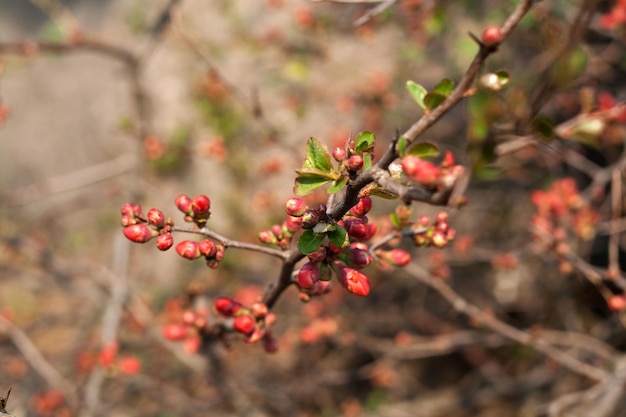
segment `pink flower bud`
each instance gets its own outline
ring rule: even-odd
[[[154,237],[153,231],[149,227],[142,223],[128,226],[123,229],[123,234],[130,240],[136,243],[144,243],[148,241]]]
[[[270,230],[264,230],[259,233],[259,240],[263,243],[272,244],[276,244],[278,241],[276,237],[272,231]]]
[[[134,217],[134,212],[133,205],[129,203],[126,203],[121,206],[121,213],[124,217],[124,215],[132,217]]]
[[[338,279],[342,286],[348,291],[359,296],[365,296],[369,294],[370,290],[370,284],[366,275],[359,271],[345,266],[338,266]]]
[[[247,314],[242,314],[244,315],[237,316],[233,322],[233,326],[235,330],[243,334],[251,334],[254,330],[256,326],[256,321],[253,315]]]
[[[159,250],[164,251],[170,249],[174,242],[174,240],[171,234],[169,233],[165,233],[160,235],[159,235],[156,240],[156,245]]]
[[[441,211],[437,213],[435,217],[435,222],[438,223],[443,223],[448,221],[449,217],[448,213],[444,211]]]
[[[192,211],[192,201],[190,197],[184,194],[180,194],[182,195],[177,196],[175,200],[175,204],[178,209],[183,213],[189,215]]]
[[[199,258],[201,255],[198,242],[189,240],[184,240],[176,245],[175,250],[180,256],[191,260]]]
[[[298,284],[301,288],[308,289],[312,287],[319,279],[319,267],[315,264],[311,262],[306,262],[300,269],[298,273]]]
[[[162,228],[165,224],[166,218],[165,220],[165,216],[162,211],[159,210],[155,208],[151,208],[147,213],[146,216],[149,224],[153,226],[158,228]]]
[[[446,236],[447,235],[439,231],[435,231],[430,238],[430,241],[432,245],[438,248],[441,248],[445,247],[448,241]]]
[[[126,214],[123,214],[121,220],[121,225],[124,227],[139,223],[138,222],[138,220],[136,220],[134,216]]]
[[[339,162],[344,161],[347,157],[347,153],[344,147],[337,147],[333,150],[332,154],[334,159]]]
[[[210,208],[210,200],[207,196],[203,195],[196,195],[193,200],[191,206],[193,213],[199,216],[208,215]]]
[[[285,205],[285,209],[288,215],[295,217],[300,217],[304,214],[308,207],[304,200],[301,198],[291,198],[286,201]]]
[[[380,255],[382,259],[386,260],[386,261],[395,266],[402,267],[408,264],[411,260],[411,256],[408,252],[400,248],[396,248],[389,251],[384,252]]]

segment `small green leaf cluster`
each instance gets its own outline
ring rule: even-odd
[[[360,171],[369,169],[372,165],[372,157],[375,141],[374,135],[369,132],[362,132],[353,140],[349,140],[344,148],[338,148],[333,151],[332,157],[336,162],[336,166],[333,166],[330,153],[325,145],[318,138],[310,138],[307,143],[307,155],[301,167],[296,170],[297,176],[295,180],[294,194],[298,196],[305,196],[319,188],[329,184],[328,193],[333,194],[342,189],[347,183],[350,177]]]

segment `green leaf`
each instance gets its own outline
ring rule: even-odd
[[[322,179],[335,180],[338,176],[337,172],[331,171],[324,171],[314,168],[302,168],[300,169],[296,169],[296,173],[297,173],[299,177],[305,177]]]
[[[311,137],[307,142],[307,157],[303,164],[303,168],[314,168],[323,171],[332,171],[331,158],[330,154],[327,148],[319,139]]]
[[[376,187],[371,188],[369,192],[369,196],[374,196],[389,200],[393,200],[398,198],[398,196],[389,192],[378,186],[374,186]]]
[[[500,71],[496,71],[495,73],[499,80],[500,84],[503,88],[505,86],[509,83],[510,79],[510,76],[508,72],[503,70],[498,70]]]
[[[427,110],[432,110],[440,105],[447,97],[448,96],[432,92],[427,94],[424,98],[424,100],[425,106]]]
[[[371,168],[372,164],[372,157],[370,153],[365,153],[362,155],[363,159],[363,170],[367,170]]]
[[[309,194],[318,188],[323,186],[332,180],[318,177],[303,177],[297,177],[295,181],[294,194],[298,196],[304,196]]]
[[[417,156],[423,158],[436,157],[440,154],[439,150],[437,146],[429,142],[422,142],[412,145],[409,149],[407,154]]]
[[[373,147],[375,140],[375,136],[371,132],[365,131],[359,134],[355,140],[354,149],[356,153],[361,153],[370,149]]]
[[[426,106],[424,102],[424,97],[426,96],[427,92],[426,88],[410,80],[406,82],[406,87],[411,95],[418,105],[424,109],[426,109]]]
[[[309,254],[314,252],[318,249],[322,242],[326,234],[317,234],[310,230],[305,230],[299,238],[297,244],[298,248],[302,254]]]
[[[483,166],[476,167],[474,175],[479,179],[485,181],[494,181],[500,178],[502,173],[497,167],[483,165]]]
[[[431,91],[431,93],[434,93],[442,95],[446,97],[454,90],[454,82],[448,79],[443,79],[436,85],[435,85]]]
[[[339,191],[347,184],[348,180],[348,178],[344,176],[342,176],[333,182],[333,184],[329,187],[327,191],[329,194],[333,194]]]
[[[405,137],[401,136],[402,137],[398,138],[397,147],[397,151],[400,157],[401,157],[405,156],[407,145],[407,140]]]
[[[393,213],[389,215],[389,218],[395,230],[400,228],[400,221],[395,213]]]
[[[348,236],[346,230],[342,227],[338,225],[334,225],[333,229],[328,231],[327,235],[331,243],[339,248],[342,248],[348,245],[349,241]]]

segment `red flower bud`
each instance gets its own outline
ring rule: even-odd
[[[252,314],[257,318],[263,318],[267,315],[268,311],[268,308],[266,304],[261,302],[256,302],[251,305],[250,309]]]
[[[350,156],[348,160],[348,169],[353,170],[351,171],[356,171],[362,168],[363,164],[363,159],[362,155],[358,154],[353,154],[355,155]]]
[[[221,297],[215,300],[214,305],[217,311],[221,314],[226,317],[230,317],[238,311],[241,307],[240,303],[228,297]]]
[[[208,258],[210,258],[214,257],[217,253],[217,246],[212,240],[206,239],[198,243],[198,248],[202,256],[204,256]]]
[[[351,208],[350,213],[355,216],[361,217],[366,215],[371,209],[372,205],[372,200],[370,196],[363,196],[355,206]]]
[[[370,290],[370,284],[366,275],[355,269],[344,266],[338,266],[338,279],[342,286],[348,291],[356,295],[365,296],[369,294]]]
[[[138,374],[141,370],[141,363],[136,357],[132,356],[127,356],[120,358],[119,364],[119,368],[120,372],[129,375],[133,375]]]
[[[347,231],[350,237],[357,239],[364,239],[369,236],[368,224],[367,226],[361,218],[350,218],[345,220],[344,224]]]
[[[310,229],[317,225],[321,219],[321,215],[319,210],[311,209],[307,209],[302,217],[302,229]]]
[[[156,245],[159,250],[164,251],[168,250],[173,245],[174,241],[173,236],[169,233],[165,233],[160,235],[159,235],[156,240]]]
[[[176,251],[180,256],[191,260],[196,259],[201,256],[199,248],[199,244],[195,241],[185,240],[176,245]]]
[[[298,284],[301,288],[308,289],[312,287],[319,279],[319,267],[315,264],[311,262],[306,262],[300,269],[298,273]]]
[[[485,28],[482,34],[482,42],[487,46],[492,46],[501,42],[503,38],[502,32],[499,27],[495,26],[489,26]]]
[[[289,216],[283,223],[284,228],[288,231],[292,233],[296,232],[300,227],[302,223],[302,217],[297,217]]]
[[[308,258],[310,262],[317,263],[322,262],[326,257],[327,253],[326,249],[324,246],[320,246],[316,251],[312,253],[307,255]]]
[[[292,198],[287,200],[285,204],[285,209],[288,215],[295,217],[300,217],[304,214],[308,207],[304,200],[301,198]]]
[[[175,204],[178,209],[183,213],[186,214],[190,214],[192,211],[192,201],[190,197],[184,194],[180,194],[182,195],[177,196],[175,200]]]
[[[351,244],[350,253],[350,261],[355,267],[360,269],[365,267],[369,265],[373,261],[373,257],[368,251],[361,248],[355,247]]]
[[[234,329],[239,332],[243,334],[251,334],[255,329],[256,325],[256,321],[253,315],[248,314],[244,314],[235,318],[233,325]]]
[[[165,220],[165,216],[162,211],[159,210],[155,208],[151,208],[147,213],[146,216],[149,224],[153,226],[158,228],[162,228],[165,224],[166,218]]]
[[[178,324],[169,324],[163,327],[163,334],[165,338],[171,341],[180,341],[184,339],[187,335],[187,329],[184,325]]]
[[[450,151],[446,151],[443,159],[439,166],[442,168],[450,168],[455,165],[455,160],[453,155]]]
[[[620,311],[625,309],[626,307],[626,297],[622,294],[620,295],[614,295],[610,297],[607,301],[608,308],[612,311]]]
[[[203,195],[196,195],[193,200],[191,206],[192,211],[197,215],[202,216],[208,214],[210,209],[210,200],[207,196]]]
[[[136,243],[144,243],[148,241],[154,237],[153,232],[149,227],[142,223],[128,226],[123,229],[123,234],[130,240]]]
[[[440,172],[439,168],[429,161],[425,161],[414,155],[408,155],[403,158],[401,163],[403,171],[411,180],[428,187],[436,185]]]

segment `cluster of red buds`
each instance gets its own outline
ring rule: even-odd
[[[264,230],[259,233],[259,240],[263,243],[276,245],[284,250],[288,249],[295,233],[299,230],[302,225],[302,216],[305,212],[297,207],[289,207],[290,202],[295,203],[295,200],[299,200],[296,202],[306,208],[306,205],[303,200],[295,198],[287,201],[287,213],[290,214],[281,224],[275,224],[269,229]],[[291,215],[290,212],[297,213],[302,213],[298,215]]]
[[[356,173],[365,167],[368,160],[371,161],[373,146],[366,146],[359,151],[355,150],[355,140],[348,140],[345,146],[341,147],[337,147],[333,150],[332,155],[335,160],[340,163],[339,168],[339,172],[346,170],[350,173]]]
[[[121,206],[121,224],[124,228],[123,233],[128,239],[136,243],[145,243],[154,238],[157,238],[157,247],[162,250],[166,250],[174,244],[170,233],[173,223],[171,219],[166,219],[164,215],[160,210],[153,208],[144,216],[141,205],[134,205],[127,203]]]
[[[170,249],[175,243],[171,233],[174,223],[171,218],[166,218],[161,210],[152,207],[144,216],[141,206],[127,203],[121,207],[123,233],[128,239],[137,243],[144,243],[155,238],[157,249],[164,251]],[[225,247],[209,239],[205,239],[201,241],[183,240],[176,245],[175,250],[181,257],[192,260],[204,257],[209,267],[217,268],[224,255]],[[186,195],[179,195],[175,200],[176,207],[185,215],[185,221],[194,223],[199,227],[203,227],[210,216],[210,199],[204,195],[197,195],[193,199]]]
[[[570,228],[579,237],[585,239],[592,239],[595,233],[594,225],[598,222],[599,216],[597,212],[591,209],[579,193],[575,181],[568,177],[555,181],[547,191],[534,191],[531,196],[531,200],[537,210],[532,219],[532,225],[535,231],[535,235],[541,240],[545,240],[545,236],[550,236],[558,240],[563,240],[568,236],[564,228]]]
[[[402,158],[401,165],[403,171],[409,179],[421,185],[425,188],[431,191],[443,191],[451,189],[464,172],[464,167],[456,163],[454,157],[451,152],[447,151],[442,160],[438,166],[431,162],[423,159],[415,155],[408,155]]]
[[[419,246],[426,247],[432,246],[438,248],[444,248],[456,237],[456,230],[451,228],[448,222],[449,218],[447,212],[441,211],[435,215],[433,220],[429,216],[425,215],[420,216],[417,221],[413,226],[413,239],[415,244]]]
[[[206,259],[207,266],[215,270],[219,266],[219,262],[224,258],[225,247],[221,244],[217,244],[213,241],[209,239],[205,239],[201,241],[185,240],[178,243],[175,248],[176,252],[182,257],[186,259],[193,260],[203,257]]]
[[[254,302],[248,307],[229,297],[221,297],[216,299],[214,304],[216,311],[225,317],[232,319],[232,326],[235,331],[243,335],[246,342],[251,343],[262,341],[266,351],[272,353],[277,350],[277,344],[271,333],[271,327],[276,319],[275,315],[269,311],[267,306],[261,302]]]
[[[171,341],[182,342],[184,350],[190,354],[197,352],[201,344],[201,339],[200,334],[207,328],[209,321],[209,316],[206,308],[197,308],[193,309],[185,309],[177,319],[165,325],[162,330],[164,337]]]
[[[202,228],[206,223],[210,216],[210,199],[204,195],[196,195],[192,200],[188,195],[182,194],[176,197],[175,202],[176,207],[185,215],[184,220],[187,222],[193,222]]]

